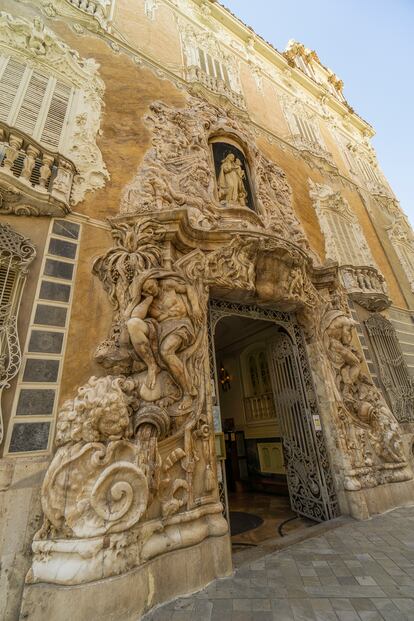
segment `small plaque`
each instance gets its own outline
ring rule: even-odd
[[[315,431],[322,431],[322,429],[320,417],[319,415],[313,415],[313,422]]]

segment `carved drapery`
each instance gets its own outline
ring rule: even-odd
[[[0,444],[3,439],[3,421],[1,409],[1,398],[3,390],[9,387],[11,380],[15,377],[19,370],[21,362],[21,352],[17,329],[17,316],[24,285],[28,269],[36,255],[36,251],[32,242],[15,231],[7,224],[0,224]]]

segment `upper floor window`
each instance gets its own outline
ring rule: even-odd
[[[296,147],[303,151],[324,159],[332,164],[333,162],[332,155],[327,151],[325,143],[322,136],[318,120],[316,113],[311,110],[301,101],[285,94],[280,96],[281,105],[290,129],[291,135],[291,139]]]
[[[310,193],[325,240],[326,258],[336,261],[341,265],[367,266],[375,266],[374,260],[356,216],[351,210],[347,201],[337,192],[328,186],[316,183],[309,179]]]
[[[221,61],[216,58],[212,57],[209,53],[198,47],[199,65],[203,71],[211,76],[223,81],[231,88],[230,78],[226,67]]]
[[[238,72],[238,66],[234,54],[226,52],[221,44],[212,32],[200,30],[186,24],[181,27],[181,35],[185,60],[186,79],[190,82],[197,83],[211,91],[224,96],[239,108],[245,109],[246,105],[242,94]]]
[[[0,120],[20,130],[45,145],[54,149],[58,149],[68,120],[70,107],[73,98],[74,90],[69,84],[42,70],[34,68],[12,57],[0,56]]]
[[[82,59],[76,51],[71,49],[37,17],[31,22],[0,11],[0,175],[7,184],[13,183],[18,186],[22,198],[9,205],[2,204],[1,210],[9,212],[23,213],[64,215],[69,209],[69,205],[81,201],[87,189],[102,187],[104,180],[108,175],[96,142],[96,136],[99,129],[104,85],[98,74],[98,65],[92,58]]]

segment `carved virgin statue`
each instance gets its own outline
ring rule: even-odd
[[[224,200],[228,202],[237,203],[241,206],[246,206],[247,193],[245,187],[244,181],[246,177],[245,172],[242,167],[242,163],[233,153],[229,153],[222,161],[218,179],[219,199]]]

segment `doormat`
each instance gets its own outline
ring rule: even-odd
[[[229,515],[230,519],[230,530],[232,536],[237,535],[256,528],[263,524],[263,520],[261,517],[254,514],[243,512],[230,511]]]

